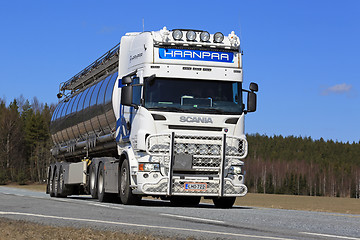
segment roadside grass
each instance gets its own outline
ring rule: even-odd
[[[245,207],[257,207],[270,208],[283,209],[296,210],[315,211],[335,213],[356,214],[360,214],[360,199],[348,198],[326,197],[303,196],[289,195],[263,194],[248,193],[245,197],[237,198],[235,205]],[[11,184],[5,186],[10,187],[21,188],[30,190],[37,191],[45,192],[46,188],[46,184],[37,184],[21,185]],[[212,204],[212,200],[206,199],[202,199],[201,202],[206,203]]]
[[[67,239],[86,240],[92,239],[93,240],[114,240],[118,239],[137,240],[166,240],[171,238],[169,238],[154,236],[150,235],[146,233],[142,234],[128,233],[117,232],[107,231],[100,231],[86,228],[59,227],[40,225],[42,224],[33,223],[24,221],[7,219],[5,218],[0,218],[0,240],[19,239],[35,240],[42,239],[63,240]]]
[[[237,199],[235,204],[239,206],[247,206],[282,209],[297,210],[313,211],[334,213],[355,214],[360,214],[360,199],[350,198],[326,197],[303,196],[289,195],[263,194],[258,194],[250,193],[243,197]]]

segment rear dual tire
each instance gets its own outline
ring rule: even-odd
[[[104,163],[101,162],[99,165],[97,179],[97,196],[99,201],[102,202],[108,202],[111,200],[111,196],[110,194],[105,192],[105,176]]]

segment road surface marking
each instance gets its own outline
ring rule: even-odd
[[[166,216],[174,217],[179,218],[188,219],[200,221],[207,222],[222,223],[226,223],[223,221],[209,219],[199,218],[187,216],[175,215],[162,213],[162,214],[159,215]]]
[[[344,239],[356,240],[360,240],[360,238],[349,237],[343,236],[332,235],[326,234],[313,233],[305,232],[299,232],[300,234],[304,234],[318,236],[333,238]]]
[[[103,204],[99,203],[86,203],[89,205],[97,206],[109,208],[121,210],[125,208],[119,207],[108,205]]]
[[[92,222],[99,223],[116,225],[131,226],[149,228],[160,229],[175,230],[189,232],[196,232],[220,235],[227,236],[243,237],[260,239],[283,240],[292,240],[294,239],[276,237],[266,236],[251,235],[234,233],[224,232],[220,232],[204,230],[196,229],[181,228],[173,227],[157,226],[151,225],[137,224],[121,222],[116,222],[100,220],[92,219],[84,219],[78,218],[64,217],[45,215],[28,213],[14,212],[6,212],[0,211],[0,215],[12,215],[27,216],[43,218],[54,219],[68,220],[72,221],[85,222]]]

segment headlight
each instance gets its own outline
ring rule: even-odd
[[[181,40],[183,36],[183,34],[181,30],[174,30],[172,33],[172,35],[175,41],[176,40]]]
[[[214,42],[217,43],[221,43],[224,39],[224,35],[220,32],[218,32],[214,34]]]
[[[194,41],[196,38],[196,33],[193,31],[189,31],[186,33],[186,37],[188,41]]]
[[[139,163],[139,171],[144,171],[149,172],[156,171],[160,171],[160,167],[159,163]]]
[[[241,174],[241,166],[230,166],[229,170],[229,174],[232,174],[237,175]]]
[[[210,37],[210,34],[206,31],[202,32],[201,32],[200,36],[200,40],[203,42],[205,42],[209,41]]]
[[[185,153],[185,145],[180,143],[181,144],[176,144],[175,147],[174,151],[176,151],[174,152],[178,154]]]

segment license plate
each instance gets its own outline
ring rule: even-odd
[[[184,183],[184,190],[187,191],[206,191],[207,189],[207,183]]]

